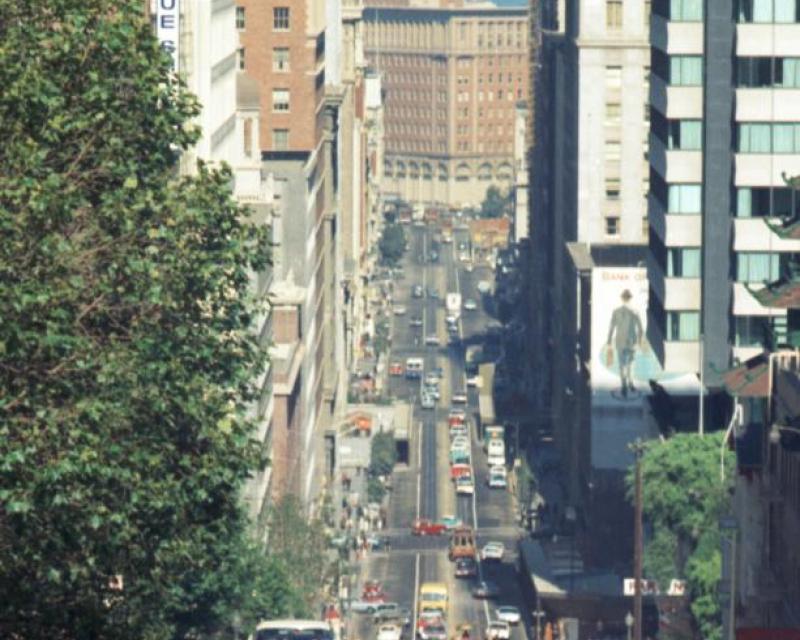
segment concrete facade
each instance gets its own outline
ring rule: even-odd
[[[528,99],[528,9],[495,7],[488,3],[475,5],[459,2],[443,4],[431,2],[402,6],[398,3],[391,7],[372,6],[365,10],[366,55],[370,65],[382,75],[385,93],[385,134],[384,191],[412,202],[441,203],[456,206],[479,205],[491,183],[506,189],[513,188],[516,102]]]

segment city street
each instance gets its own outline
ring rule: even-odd
[[[418,588],[422,582],[434,581],[447,583],[450,596],[447,620],[449,637],[455,636],[457,625],[470,624],[472,638],[484,638],[487,620],[495,619],[495,608],[501,604],[521,607],[515,567],[517,531],[511,494],[505,489],[488,489],[486,456],[477,438],[475,424],[478,405],[478,390],[470,389],[466,408],[469,416],[475,486],[474,496],[457,496],[449,475],[449,441],[447,419],[453,393],[466,391],[463,342],[480,340],[491,319],[484,309],[476,286],[479,281],[494,278],[491,270],[483,264],[468,272],[457,258],[459,244],[469,242],[467,229],[456,230],[452,244],[438,245],[438,262],[430,262],[434,232],[432,227],[405,226],[409,246],[403,261],[404,277],[394,281],[393,304],[406,307],[406,314],[393,316],[391,362],[405,363],[408,357],[423,357],[426,373],[442,367],[441,396],[435,409],[422,409],[420,402],[421,381],[398,376],[390,377],[391,395],[414,403],[414,426],[411,438],[411,454],[409,468],[396,472],[389,508],[388,529],[384,532],[391,540],[390,551],[370,552],[363,562],[361,580],[379,580],[383,585],[388,599],[410,608],[416,620]],[[476,600],[469,591],[476,581],[455,578],[452,564],[447,557],[448,535],[433,537],[412,537],[410,528],[413,518],[420,517],[437,521],[446,515],[455,515],[475,530],[478,549],[489,540],[504,542],[506,550],[503,562],[480,563],[480,578],[496,583],[501,594],[493,600]],[[460,344],[449,345],[445,319],[445,296],[450,291],[478,301],[478,310],[460,312]],[[376,631],[368,615],[352,614],[351,637],[366,640],[375,637]],[[512,628],[512,640],[524,640],[526,636],[523,611],[523,624]],[[412,286],[421,284],[426,295],[421,298],[412,297]],[[424,338],[433,334],[438,337],[439,346],[426,346]],[[422,317],[423,327],[410,326],[413,317]],[[403,638],[413,638],[413,622]]]

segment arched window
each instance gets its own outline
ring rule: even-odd
[[[395,178],[406,178],[406,167],[404,162],[398,161],[395,168]]]
[[[511,181],[513,178],[513,169],[511,163],[504,162],[498,167],[497,172],[497,179],[505,181]]]
[[[433,172],[432,165],[427,162],[422,162],[422,176],[424,180],[431,180]]]
[[[392,176],[392,163],[389,161],[385,161],[384,164],[384,172],[385,176],[390,177]]]
[[[417,162],[413,161],[409,163],[409,177],[413,179],[419,178],[419,166]]]
[[[438,176],[440,181],[448,181],[449,177],[447,165],[444,163],[439,163],[438,168]]]
[[[478,172],[478,179],[482,181],[487,181],[491,180],[492,176],[492,166],[488,163],[484,163],[479,166]]]
[[[471,172],[468,164],[464,163],[460,163],[456,169],[456,181],[468,181],[471,177]]]

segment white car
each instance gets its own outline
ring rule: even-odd
[[[466,436],[461,435],[453,438],[451,445],[451,450],[460,449],[469,449],[470,445],[469,441]]]
[[[395,316],[402,316],[406,314],[407,310],[406,306],[400,305],[396,305],[393,310]]]
[[[425,344],[429,346],[438,346],[439,344],[439,339],[437,335],[435,334],[430,334],[425,337]]]
[[[473,481],[472,476],[465,475],[459,476],[456,480],[456,493],[462,495],[473,495],[475,490]]]
[[[463,304],[463,308],[468,311],[472,311],[477,310],[477,302],[473,299],[469,298],[465,300]]]
[[[487,631],[487,638],[490,640],[510,640],[511,632],[509,623],[501,620],[496,620],[489,623]]]
[[[481,550],[481,560],[502,560],[505,549],[503,542],[487,542]]]
[[[488,479],[488,484],[489,488],[503,489],[507,488],[507,479],[505,474],[498,474],[490,472]]]
[[[424,383],[427,385],[438,385],[439,381],[439,377],[434,373],[430,372],[425,374]]]
[[[465,391],[457,391],[453,393],[451,400],[453,404],[466,404],[468,399],[467,400],[467,395]]]
[[[482,388],[483,384],[482,376],[478,375],[467,377],[466,381],[467,387],[478,388],[478,389]]]
[[[489,454],[488,459],[487,458],[489,467],[501,466],[505,466],[505,456],[496,454]]]
[[[521,619],[520,611],[517,607],[508,605],[510,606],[501,606],[496,609],[496,616],[497,620],[506,622],[512,625],[516,625],[520,623]]]
[[[401,640],[402,634],[402,629],[399,625],[391,624],[383,624],[378,627],[377,640]]]
[[[434,409],[436,405],[436,399],[431,395],[424,392],[421,396],[421,407],[424,409]]]
[[[467,426],[462,424],[450,428],[449,433],[450,437],[454,439],[457,438],[468,438],[468,430]]]

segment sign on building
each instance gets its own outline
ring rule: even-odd
[[[179,69],[180,14],[180,0],[155,0],[156,8],[155,7],[156,32],[157,38],[164,50],[168,52],[172,58],[173,62],[173,70],[177,73]]]

